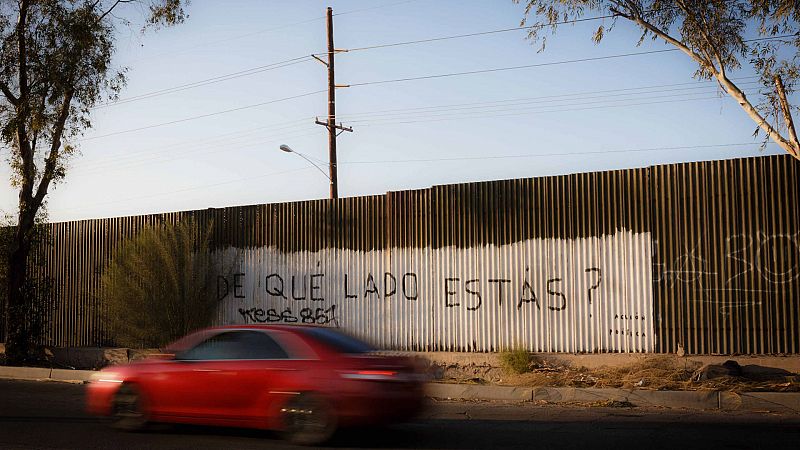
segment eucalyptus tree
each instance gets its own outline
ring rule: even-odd
[[[790,103],[790,96],[795,90],[800,72],[800,3],[796,0],[512,0],[526,5],[522,25],[529,26],[529,39],[544,46],[548,32],[554,33],[558,26],[593,16],[603,20],[591,37],[598,44],[620,20],[633,24],[641,31],[637,45],[648,39],[664,41],[681,51],[698,65],[694,77],[705,80],[715,80],[723,91],[737,102],[744,111],[757,125],[754,135],[764,134],[765,140],[771,140],[795,158],[800,159],[800,147],[793,120],[793,114],[799,107]],[[758,75],[763,101],[753,102],[730,74],[747,66]]]
[[[115,98],[125,83],[125,69],[112,66],[116,33],[119,27],[141,26],[142,33],[148,29],[179,24],[185,19],[185,1],[177,0],[0,0],[0,139],[10,153],[9,161],[12,169],[11,185],[18,191],[19,197],[15,228],[8,259],[7,296],[5,320],[7,358],[12,362],[26,359],[31,342],[23,327],[29,281],[27,271],[35,225],[51,187],[66,177],[66,161],[76,152],[76,141],[83,131],[91,127],[90,109],[99,102]],[[142,18],[138,24],[134,17]]]

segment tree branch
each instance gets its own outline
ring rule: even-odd
[[[700,65],[707,65],[707,61],[704,60],[703,57],[695,52],[678,40],[674,38],[664,31],[643,19],[640,14],[634,12],[634,14],[627,14],[616,8],[610,8],[611,12],[635,23],[676,47],[688,55]]]
[[[704,51],[709,66],[713,68],[712,55],[709,53],[713,53],[713,57],[717,62],[719,66],[718,70],[721,74],[725,75],[725,68],[721,56],[717,50],[717,48],[707,33],[706,29],[702,26],[698,22],[683,0],[677,0],[678,7],[683,10],[687,19],[695,23],[703,39],[708,47],[709,51]],[[707,22],[703,19],[705,26],[708,26]]]
[[[715,76],[719,82],[733,99],[737,101],[742,109],[748,114],[767,135],[767,137],[775,141],[781,148],[794,157],[800,159],[800,155],[792,144],[777,131],[761,114],[751,103],[746,96],[726,75],[717,73]]]
[[[53,132],[51,144],[49,152],[45,162],[45,166],[34,200],[37,207],[41,204],[54,177],[56,166],[58,162],[59,150],[61,147],[61,141],[67,118],[69,117],[70,107],[74,94],[74,89],[70,89],[65,95],[59,110],[58,116],[53,128]]]
[[[760,113],[749,101],[743,91],[730,80],[725,73],[718,70],[708,61],[684,44],[656,26],[648,22],[635,12],[627,14],[616,8],[610,8],[611,12],[635,23],[671,44],[689,56],[702,67],[707,67],[725,90],[766,134],[768,138],[773,140],[785,151],[794,157],[800,160],[800,155],[792,143],[782,136]]]
[[[37,146],[38,137],[40,133],[40,130],[32,125],[31,128],[32,133],[31,142],[31,147],[35,153]],[[46,101],[49,90],[47,90],[41,97],[41,101],[39,107],[40,112],[45,110]]]
[[[776,75],[774,79],[776,90],[780,104],[790,141],[794,146],[795,156],[800,155],[800,146],[793,122],[793,120],[783,83],[780,76]]]
[[[126,3],[132,3],[136,1],[134,0],[116,0],[114,4],[107,10],[101,14],[98,18],[98,22],[102,21],[105,17],[111,13],[119,4]],[[96,3],[92,6],[94,7],[95,6],[100,2],[94,2]]]
[[[19,99],[15,96],[6,83],[0,82],[0,89],[8,101],[15,107],[19,107]]]

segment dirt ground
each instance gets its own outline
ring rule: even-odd
[[[484,366],[460,367],[456,365],[437,368],[436,378],[445,381],[532,387],[557,387],[612,388],[664,390],[701,390],[747,392],[763,391],[784,392],[800,392],[800,374],[779,374],[753,366],[745,366],[744,373],[738,376],[724,375],[709,379],[695,381],[698,377],[700,365],[679,365],[674,358],[654,355],[637,362],[623,366],[592,369],[555,364],[544,359],[531,357],[524,372],[519,374],[509,367],[492,367]]]

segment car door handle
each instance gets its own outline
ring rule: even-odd
[[[220,370],[218,369],[193,369],[194,372],[220,372]]]

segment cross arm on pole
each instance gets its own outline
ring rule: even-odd
[[[342,131],[341,132],[347,131],[349,132],[353,132],[353,131],[352,127],[346,127],[341,124],[333,125],[333,129],[337,129]],[[316,124],[324,126],[330,129],[328,123],[326,122],[321,121],[317,118],[316,117],[315,122]]]

